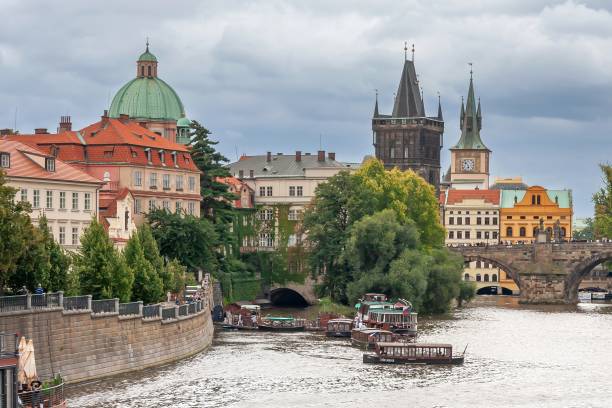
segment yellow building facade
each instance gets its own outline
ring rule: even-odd
[[[573,214],[571,190],[548,190],[540,186],[533,186],[523,190],[502,190],[500,207],[500,242],[505,243],[531,243],[535,240],[541,220],[551,240],[569,240],[572,236],[572,218]]]

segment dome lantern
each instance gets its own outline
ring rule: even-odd
[[[145,52],[141,54],[137,61],[137,77],[145,77],[152,78],[157,77],[157,67],[158,63],[157,59],[154,54],[149,51],[149,44],[148,39],[146,43],[146,48]]]

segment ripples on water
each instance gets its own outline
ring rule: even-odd
[[[612,354],[607,346],[612,343],[612,305],[581,304],[577,307],[518,307],[514,299],[501,297],[478,301],[479,305],[457,311],[450,317],[426,320],[421,317],[419,342],[451,342],[458,353],[468,344],[465,365],[456,367],[366,365],[362,363],[362,351],[352,347],[347,339],[326,339],[321,334],[303,333],[266,333],[218,332],[211,349],[192,358],[172,365],[74,387],[68,404],[73,407],[360,407],[612,407],[612,385],[607,374],[612,364]]]

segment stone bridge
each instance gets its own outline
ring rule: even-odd
[[[274,284],[269,290],[266,297],[275,305],[290,305],[303,306],[312,305],[317,302],[317,298],[314,287],[316,282],[309,277],[302,283],[290,282],[283,284]]]
[[[476,261],[488,262],[505,271],[508,276],[513,279],[520,289],[520,301],[524,303],[577,303],[578,289],[581,280],[587,276],[595,266],[607,261],[612,261],[612,242],[568,242],[566,243],[539,243],[519,245],[505,245],[450,247],[450,249],[461,254],[464,258],[465,262]]]

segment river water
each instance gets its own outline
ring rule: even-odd
[[[443,318],[430,319],[420,318],[419,342],[451,342],[459,353],[468,344],[465,365],[455,367],[366,365],[362,363],[362,351],[351,346],[348,340],[330,339],[315,333],[267,333],[217,332],[211,349],[175,364],[81,385],[70,389],[69,407],[246,407],[250,408],[323,407],[612,407],[612,381],[609,373],[612,366],[612,304],[582,304],[570,307],[529,307],[518,305],[515,297],[481,297],[470,307],[458,310]]]

